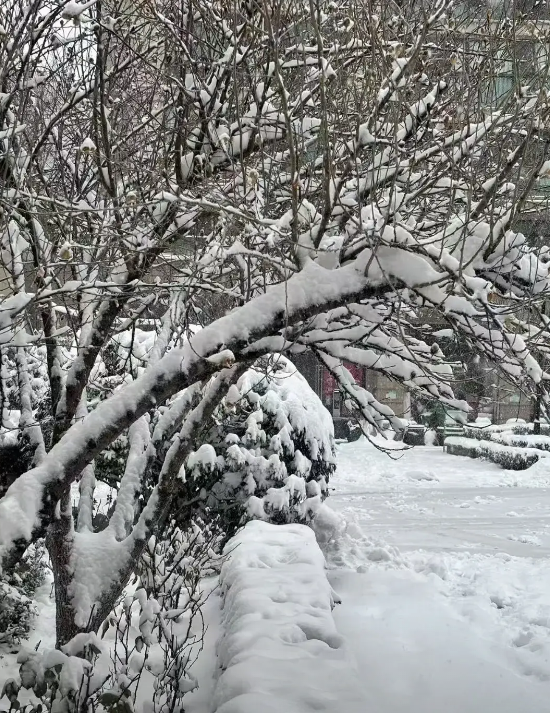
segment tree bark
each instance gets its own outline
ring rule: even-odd
[[[50,557],[54,578],[54,583],[56,607],[56,646],[58,649],[80,631],[75,622],[75,614],[70,595],[70,585],[72,581],[71,564],[71,559],[73,536],[73,525],[71,508],[70,485],[65,490],[60,503],[59,515],[49,525],[46,537],[46,544]]]
[[[542,386],[538,382],[536,390],[536,395],[534,403],[533,420],[533,435],[540,435],[541,431],[541,421],[542,401],[543,393]]]

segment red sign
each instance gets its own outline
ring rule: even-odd
[[[327,397],[332,396],[333,392],[338,389],[337,382],[327,369],[323,369],[322,387],[323,391],[323,397]],[[344,365],[351,374],[354,379],[360,386],[364,386],[364,368],[351,363],[344,363]]]

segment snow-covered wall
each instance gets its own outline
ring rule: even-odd
[[[215,688],[213,709],[218,713],[292,713],[348,711],[358,710],[359,693],[355,694],[356,679],[350,669],[342,639],[337,633],[332,614],[334,595],[326,576],[324,559],[311,529],[302,525],[274,525],[259,521],[251,521],[228,545],[225,552],[230,554],[222,569],[221,582],[223,603],[222,632],[218,645],[218,657],[221,672]]]

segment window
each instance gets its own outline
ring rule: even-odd
[[[502,104],[513,90],[515,82],[514,73],[514,66],[512,60],[503,58],[500,52],[501,57],[492,62],[489,70],[487,78],[482,87],[481,103],[488,108],[494,108]]]

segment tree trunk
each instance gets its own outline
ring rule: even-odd
[[[114,608],[135,569],[136,563],[140,558],[148,538],[136,539],[133,550],[129,554],[126,564],[121,567],[115,580],[110,587],[99,593],[99,598],[84,627],[76,625],[76,613],[70,592],[73,581],[71,558],[73,551],[74,533],[70,494],[70,490],[65,493],[61,502],[60,514],[49,526],[46,538],[46,545],[50,556],[54,578],[56,609],[56,648],[60,648],[71,640],[76,634],[84,632],[97,632],[103,622]],[[150,522],[151,532],[164,525],[169,513],[172,500],[172,495],[161,494],[159,507],[155,514],[154,522]]]
[[[70,563],[72,550],[73,536],[73,524],[71,508],[70,488],[67,488],[60,503],[60,512],[57,518],[50,523],[46,537],[46,545],[50,556],[54,578],[54,582],[56,606],[56,649],[65,644],[80,631],[75,622],[75,612],[69,594],[69,589],[72,579]]]
[[[541,431],[541,418],[542,400],[543,392],[541,384],[537,384],[536,395],[534,404],[533,417],[533,425],[534,423],[533,431],[534,435],[540,435]]]

